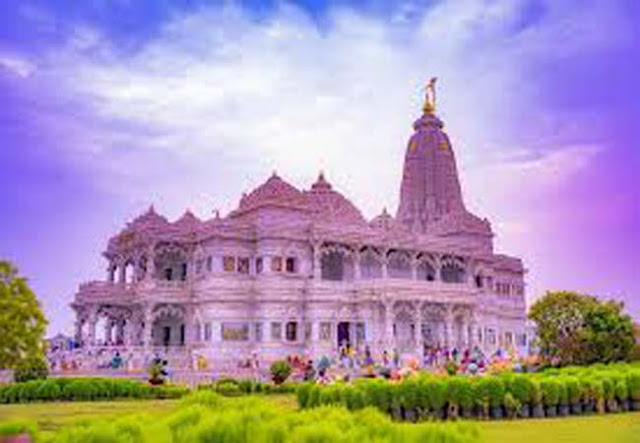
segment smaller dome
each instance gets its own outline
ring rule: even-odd
[[[264,183],[248,194],[243,194],[242,198],[239,205],[238,211],[244,211],[271,204],[289,206],[304,205],[304,199],[303,193],[282,179],[274,172],[272,176]]]
[[[390,215],[385,207],[382,213],[371,220],[369,224],[373,229],[390,230],[395,223],[394,218]]]
[[[305,192],[308,206],[312,213],[315,219],[331,223],[336,222],[350,224],[362,224],[366,222],[362,215],[355,205],[341,194],[333,190],[331,185],[325,178],[323,173],[320,173],[318,179],[312,186],[310,190]]]
[[[155,210],[154,206],[152,204],[147,211],[141,215],[137,217],[131,222],[127,224],[126,230],[144,231],[151,230],[158,230],[163,229],[167,227],[169,223],[166,218],[158,214]]]
[[[196,217],[191,211],[187,209],[183,215],[179,219],[173,223],[173,226],[181,230],[192,231],[200,227],[202,223],[201,220]]]

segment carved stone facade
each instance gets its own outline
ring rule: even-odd
[[[369,347],[376,354],[384,350],[419,355],[429,346],[466,348],[476,346],[488,351],[512,348],[523,351],[527,348],[522,260],[494,253],[490,223],[468,212],[463,204],[453,150],[442,124],[427,106],[423,115],[417,120],[407,148],[398,212],[395,218],[385,212],[368,222],[350,201],[333,189],[322,174],[309,190],[298,190],[274,173],[264,184],[242,198],[237,208],[225,217],[200,220],[188,211],[178,221],[170,222],[150,208],[111,239],[104,255],[108,262],[106,280],[81,284],[72,305],[77,314],[76,339],[88,353],[111,346],[144,359],[160,349],[188,363],[194,352],[212,361],[232,361],[255,354],[267,360],[295,353],[314,355],[333,354],[341,344],[359,348]]]

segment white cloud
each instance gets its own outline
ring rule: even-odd
[[[70,155],[87,168],[96,168],[96,178],[113,190],[142,201],[150,195],[163,195],[168,209],[176,213],[183,204],[208,210],[212,198],[227,211],[232,208],[241,192],[256,185],[274,169],[300,186],[308,186],[320,168],[371,217],[384,206],[395,209],[405,144],[420,108],[422,82],[431,75],[439,75],[440,112],[454,141],[464,175],[471,169],[488,170],[499,165],[499,189],[530,179],[538,186],[552,186],[565,177],[590,158],[589,149],[572,148],[539,154],[537,147],[523,147],[525,161],[513,160],[505,164],[490,162],[492,156],[507,151],[505,133],[521,124],[518,120],[523,113],[535,114],[535,91],[520,58],[523,54],[580,50],[581,33],[566,35],[561,49],[552,36],[567,19],[554,3],[547,5],[549,19],[514,35],[507,30],[520,18],[522,2],[444,1],[413,22],[416,6],[408,2],[391,22],[337,6],[328,13],[328,27],[319,29],[306,14],[292,5],[283,5],[267,20],[256,22],[236,6],[201,10],[169,21],[158,37],[134,55],[122,56],[97,32],[82,27],[70,37],[68,45],[50,56],[51,76],[70,92],[91,101],[98,123],[67,128],[74,140]],[[572,29],[592,29],[595,17],[585,7]],[[473,201],[477,178],[469,172],[467,191]],[[619,41],[619,31],[601,37],[601,45]]]
[[[10,71],[14,74],[22,78],[26,78],[32,75],[36,69],[35,64],[23,57],[15,55],[9,54],[0,54],[0,68],[6,69]]]

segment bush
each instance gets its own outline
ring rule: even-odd
[[[299,408],[302,409],[309,407],[309,402],[311,391],[313,388],[313,383],[302,383],[298,388],[296,392],[296,396]]]
[[[133,398],[155,398],[159,399],[180,398],[190,391],[184,387],[169,385],[153,387],[149,385],[131,380],[111,379],[78,379],[57,379],[35,380],[10,385],[0,386],[0,403],[15,403],[35,401],[57,401],[61,400],[76,401],[86,401],[108,399]]]
[[[270,370],[272,381],[277,385],[284,383],[291,374],[291,366],[287,361],[281,360],[280,361],[276,361],[271,365]]]
[[[499,378],[495,377],[488,377],[482,380],[483,394],[488,401],[491,407],[496,407],[503,406],[503,404],[505,393],[505,387],[503,382]]]
[[[628,374],[627,377],[627,384],[632,400],[636,401],[636,402],[640,401],[640,371],[636,371]]]
[[[514,398],[514,399],[518,400],[521,405],[523,405],[531,403],[532,392],[534,388],[532,381],[530,376],[519,375],[514,377],[511,381],[510,386],[510,391]]]
[[[39,358],[31,358],[20,363],[14,370],[14,381],[18,383],[33,380],[47,379],[48,373],[48,365],[44,358]]]
[[[565,382],[568,403],[574,405],[580,403],[582,395],[580,384],[577,378],[573,377],[568,377]]]
[[[559,385],[557,381],[550,379],[548,380],[543,380],[540,384],[541,391],[542,395],[542,401],[545,406],[550,407],[557,406],[559,402],[560,392]]]
[[[238,383],[234,381],[235,382],[225,380],[220,382],[216,383],[216,391],[222,395],[227,396],[238,396],[242,394],[242,392]]]
[[[53,436],[54,443],[90,442],[162,442],[177,441],[185,443],[208,442],[219,442],[232,443],[249,441],[290,443],[297,442],[332,443],[403,442],[476,443],[480,440],[478,430],[470,424],[447,424],[422,423],[410,426],[394,423],[380,412],[370,408],[351,412],[342,407],[329,406],[296,412],[280,410],[257,399],[226,399],[209,390],[202,390],[184,398],[179,409],[167,417],[159,420],[152,420],[139,417],[129,417],[108,421],[93,422],[66,427]],[[352,386],[354,392],[365,392],[364,388]]]
[[[512,394],[508,392],[504,397],[504,405],[507,412],[507,416],[511,418],[515,417],[519,413],[521,406],[521,404],[519,400],[515,398]]]

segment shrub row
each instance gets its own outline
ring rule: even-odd
[[[121,443],[168,443],[175,442],[186,443],[205,442],[246,443],[250,442],[311,443],[398,443],[479,443],[480,439],[476,427],[468,423],[424,423],[412,426],[395,423],[373,408],[350,412],[341,407],[326,406],[312,410],[294,411],[279,408],[256,397],[229,399],[210,391],[198,391],[186,397],[177,411],[166,417],[131,416],[109,421],[98,421],[66,427],[53,435],[50,441],[56,443],[102,442]]]
[[[202,384],[198,386],[198,390],[211,390],[228,397],[249,394],[288,394],[295,393],[297,388],[297,384],[291,383],[274,384],[262,382],[252,379],[244,379],[222,378],[211,384]]]
[[[55,379],[37,380],[0,386],[0,403],[20,403],[36,401],[86,401],[128,398],[148,398],[155,399],[180,398],[188,392],[187,388],[169,385],[153,386],[146,383],[125,379],[83,378],[59,378]]]
[[[498,418],[509,417],[548,417],[633,410],[640,410],[640,368],[626,365],[614,365],[609,367],[527,374],[505,373],[480,377],[457,376],[443,377],[423,374],[395,383],[380,379],[361,379],[349,384],[337,384],[326,386],[303,384],[297,389],[297,398],[300,409],[312,408],[324,405],[343,405],[352,410],[373,406],[397,419],[412,421],[428,418],[438,419],[464,417]]]

